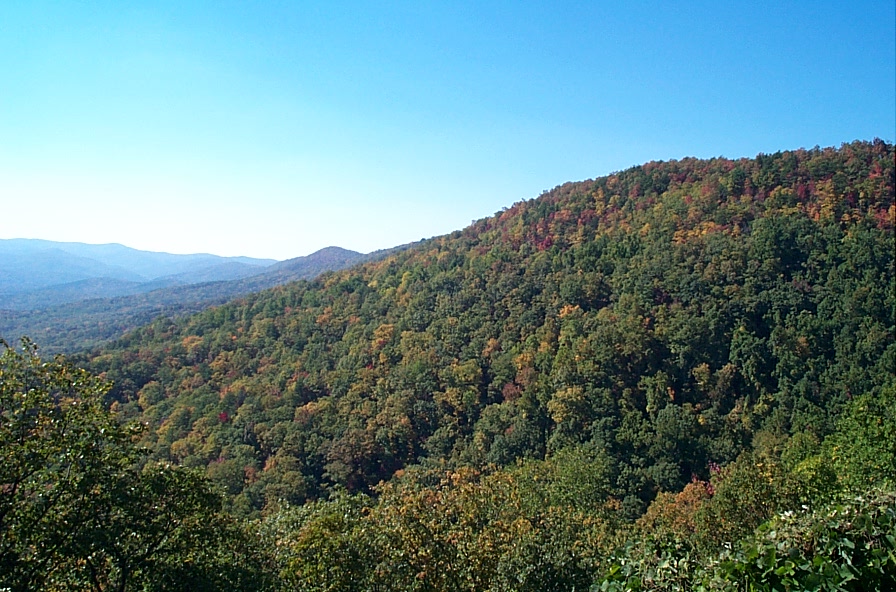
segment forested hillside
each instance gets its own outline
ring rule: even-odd
[[[459,465],[511,464],[520,458],[538,458],[569,445],[586,444],[610,460],[614,492],[636,516],[659,490],[678,490],[694,476],[708,477],[709,463],[732,462],[759,430],[825,436],[849,397],[876,392],[892,378],[894,365],[893,154],[891,146],[880,143],[761,156],[754,160],[686,160],[646,165],[594,181],[568,184],[469,227],[381,261],[307,283],[287,285],[176,323],[161,322],[134,333],[116,348],[93,357],[92,366],[116,382],[115,394],[126,412],[150,422],[156,455],[192,466],[204,466],[233,493],[243,509],[260,509],[272,498],[301,503],[336,483],[360,492],[423,458]]]
[[[896,476],[896,284],[894,280],[894,146],[880,141],[735,159],[653,162],[592,181],[569,183],[458,231],[361,266],[273,289],[176,321],[160,320],[78,361],[115,384],[109,395],[115,414],[149,424],[141,439],[153,460],[195,468],[224,492],[227,512],[253,520],[280,585],[289,590],[430,590],[743,589],[886,589],[896,582],[894,483]]]

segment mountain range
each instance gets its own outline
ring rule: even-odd
[[[23,335],[32,336],[47,354],[84,349],[114,338],[161,315],[174,317],[198,311],[243,295],[288,282],[312,278],[324,272],[343,268],[358,262],[384,256],[388,251],[379,251],[366,255],[337,247],[327,247],[307,256],[281,261],[207,255],[178,255],[140,251],[119,245],[94,245],[16,239],[0,241],[0,336],[11,343]]]
[[[182,255],[138,250],[118,244],[106,244],[98,245],[30,239],[3,239],[0,245],[0,309],[30,310],[93,297],[109,297],[149,291],[168,286],[235,279],[257,274],[277,261],[270,259],[257,259],[245,257],[223,257],[207,254]]]

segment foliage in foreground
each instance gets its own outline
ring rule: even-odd
[[[589,512],[551,503],[523,510],[527,487],[513,481],[520,475],[504,473],[490,476],[450,474],[429,491],[391,491],[377,501],[366,497],[341,495],[336,499],[281,511],[264,523],[264,535],[278,550],[279,575],[284,590],[319,591],[380,590],[454,591],[522,591],[565,590],[619,591],[664,590],[773,591],[777,590],[884,591],[896,587],[896,492],[879,490],[829,503],[813,510],[807,506],[777,514],[743,539],[720,545],[713,553],[703,553],[684,544],[663,544],[650,534],[621,525],[612,506],[597,506]]]
[[[892,590],[896,585],[896,494],[892,491],[875,491],[863,496],[855,496],[814,511],[804,505],[800,510],[783,512],[760,526],[755,533],[726,547],[722,552],[708,557],[681,547],[661,547],[653,539],[646,544],[630,544],[623,554],[593,589],[609,592],[655,590],[782,591],[803,591],[807,590],[844,591]]]
[[[41,361],[34,346],[26,341],[21,354],[5,345],[0,358],[0,588],[16,591],[35,590],[150,591],[252,589],[264,582],[256,552],[242,525],[221,512],[221,499],[198,473],[167,465],[144,464],[145,454],[134,445],[135,430],[122,424],[103,405],[109,384],[59,358],[53,361]]]

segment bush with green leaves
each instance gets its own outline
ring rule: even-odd
[[[716,567],[716,577],[732,585],[728,587],[759,591],[794,590],[857,591],[883,591],[896,589],[896,491],[877,491],[848,499],[819,511],[784,512],[761,526],[753,537],[745,541],[735,550],[724,553]]]
[[[647,537],[631,542],[617,554],[611,567],[592,587],[593,591],[618,592],[660,590],[779,592],[814,591],[839,592],[881,592],[896,589],[896,492],[877,490],[861,496],[855,496],[816,510],[785,511],[759,526],[752,535],[730,544],[718,554],[706,555],[678,541],[659,540]]]

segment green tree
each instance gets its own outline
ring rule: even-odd
[[[44,580],[60,568],[80,538],[85,535],[99,509],[97,493],[123,469],[135,460],[129,431],[103,409],[103,397],[110,386],[101,380],[60,360],[45,362],[40,359],[33,344],[23,339],[23,353],[16,352],[3,342],[4,351],[0,357],[0,584],[14,590],[39,589]]]
[[[141,468],[146,454],[133,444],[137,430],[123,424],[103,404],[110,384],[58,358],[48,362],[40,359],[35,345],[24,339],[21,354],[4,343],[0,363],[0,587],[12,590],[172,591],[181,590],[261,589],[266,586],[262,555],[242,528],[220,512],[222,498],[211,490],[205,479],[185,469],[154,465]]]

